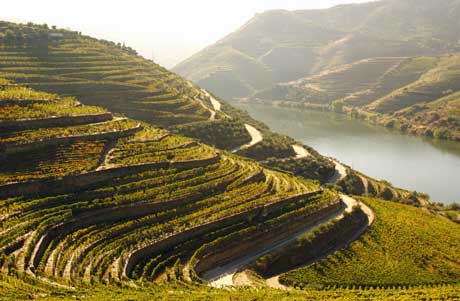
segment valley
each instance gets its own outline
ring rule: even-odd
[[[338,113],[292,109],[267,105],[238,104],[239,107],[246,110],[255,118],[263,121],[275,131],[288,135],[314,148],[324,155],[333,157],[372,177],[389,181],[396,186],[429,194],[432,201],[447,203],[458,202],[460,191],[457,184],[457,178],[452,176],[460,167],[460,144],[455,142],[443,141],[413,137],[379,127],[370,125],[362,121],[351,119]]]
[[[459,98],[460,86],[458,31],[459,0],[442,0],[437,6],[427,0],[384,0],[376,2],[338,6],[330,9],[289,11],[277,10],[260,13],[236,31],[175,67],[173,72],[140,55],[124,43],[95,38],[78,31],[41,24],[0,21],[0,300],[382,300],[460,300],[460,215],[458,175],[460,164]],[[441,22],[435,14],[448,12]]]

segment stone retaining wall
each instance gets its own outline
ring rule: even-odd
[[[133,252],[126,257],[124,261],[123,274],[124,277],[129,277],[135,265],[141,260],[154,255],[193,238],[218,229],[224,228],[231,225],[261,214],[267,214],[277,210],[289,203],[297,201],[304,198],[308,198],[317,194],[321,191],[316,191],[314,192],[308,193],[284,199],[274,203],[265,205],[250,209],[246,211],[215,221],[197,226],[163,239],[160,241],[152,243]]]
[[[128,166],[90,172],[82,174],[65,176],[59,179],[48,179],[31,181],[11,184],[0,186],[0,198],[6,198],[20,195],[43,194],[50,195],[78,191],[95,184],[109,180],[112,178],[154,169],[167,169],[171,168],[182,169],[189,169],[201,167],[216,163],[220,160],[220,155],[216,154],[215,156],[208,158],[199,160],[176,162],[165,162]]]
[[[104,122],[109,121],[113,119],[113,115],[108,112],[106,113],[96,114],[92,115],[72,116],[55,117],[39,119],[11,120],[0,120],[0,131],[9,131],[26,130],[30,130],[40,128],[56,127],[73,126],[87,124]]]

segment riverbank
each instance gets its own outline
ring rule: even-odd
[[[376,179],[383,179],[391,182],[394,186],[429,194],[432,201],[450,204],[460,199],[460,188],[457,184],[456,175],[460,166],[460,143],[410,136],[380,127],[374,126],[362,121],[349,118],[345,115],[329,112],[295,110],[286,108],[263,105],[239,104],[239,108],[247,110],[253,117],[264,122],[273,130],[290,136],[303,143],[312,147],[322,154],[326,156],[335,158],[359,171]]]

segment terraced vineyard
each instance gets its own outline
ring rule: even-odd
[[[0,105],[2,128],[0,139],[1,158],[0,181],[1,224],[0,233],[1,268],[4,274],[28,275],[40,279],[73,286],[91,282],[124,283],[129,279],[149,282],[161,280],[168,268],[175,268],[177,278],[188,279],[197,278],[195,268],[199,259],[201,267],[239,256],[239,251],[223,259],[201,256],[210,245],[216,250],[234,242],[245,242],[247,250],[258,247],[249,237],[258,238],[258,243],[273,235],[266,230],[291,225],[277,235],[286,235],[300,227],[303,219],[311,218],[336,206],[339,201],[335,193],[322,191],[317,184],[263,168],[253,161],[243,159],[144,123],[121,117],[116,117],[103,109],[83,106],[75,100],[35,91],[3,80]],[[10,113],[15,109],[25,113],[14,119]],[[35,112],[32,118],[29,110]]]
[[[459,111],[460,69],[458,54],[444,56],[434,57],[373,58],[333,68],[307,78],[302,78],[295,82],[280,85],[257,94],[253,97],[261,101],[278,102],[284,105],[310,109],[330,110],[349,114],[353,117],[369,121],[376,124],[413,134],[456,141],[460,140],[460,135],[458,128],[460,118]]]
[[[79,33],[30,24],[22,25],[0,22],[0,299],[53,299],[86,298],[91,300],[138,299],[182,299],[277,300],[281,299],[326,300],[333,298],[364,300],[398,296],[402,299],[431,298],[454,300],[459,295],[454,276],[426,283],[452,283],[444,286],[386,290],[336,289],[282,292],[269,289],[257,290],[246,289],[222,290],[209,288],[206,281],[208,273],[240,259],[246,255],[287,245],[308,227],[320,226],[353,207],[336,192],[319,184],[358,177],[368,191],[384,197],[385,185],[353,173],[337,177],[334,162],[288,137],[272,133],[266,126],[155,64],[140,57],[128,47],[83,36]],[[443,258],[435,257],[447,274],[455,272],[456,257],[452,257],[452,267]],[[439,236],[455,231],[441,223],[433,223]],[[343,223],[332,223],[322,233],[336,231]],[[393,200],[407,196],[398,190],[391,190]],[[437,277],[436,272],[426,272],[425,277]],[[237,156],[242,155],[260,161],[263,165],[253,160]]]
[[[0,275],[0,290],[5,300],[27,300],[31,299],[44,300],[71,300],[77,298],[89,300],[145,300],[149,299],[162,300],[265,300],[273,301],[280,300],[309,300],[313,301],[322,300],[326,301],[333,300],[391,300],[411,301],[416,300],[458,300],[459,286],[450,285],[435,287],[417,287],[405,289],[383,289],[379,288],[362,290],[358,288],[352,289],[316,290],[318,289],[292,290],[288,292],[266,288],[262,289],[235,289],[230,291],[226,289],[214,289],[206,286],[188,285],[172,280],[167,284],[132,288],[128,286],[122,287],[111,285],[93,285],[91,289],[85,288],[74,290],[63,288],[57,288],[49,284],[38,283],[30,278],[24,278],[20,280],[14,277]]]
[[[99,114],[98,107],[80,106],[73,96],[86,105],[100,106],[131,118],[166,128],[172,133],[198,139],[202,142],[226,150],[231,151],[251,142],[252,138],[245,125],[249,125],[263,132],[263,140],[249,149],[237,153],[256,160],[265,160],[271,157],[283,158],[296,156],[291,146],[296,143],[293,139],[273,133],[263,124],[254,120],[246,113],[233,108],[224,101],[197,87],[182,78],[152,62],[137,55],[135,51],[127,47],[103,40],[99,40],[70,31],[57,29],[50,29],[41,25],[0,22],[0,77],[40,90],[61,95],[66,104],[59,107],[59,113],[55,109],[53,102],[35,103],[26,110],[24,105],[10,106],[2,111],[3,123],[11,128],[14,121],[6,122],[9,118],[16,119],[41,118],[51,115],[58,124],[60,116],[68,118],[70,114]],[[310,176],[303,174],[309,178],[318,178],[314,173]],[[322,161],[320,155],[315,153],[318,161]],[[20,95],[20,91],[14,91],[15,95]],[[29,90],[21,93],[31,93]],[[102,122],[104,117],[100,116]]]
[[[14,30],[18,35],[25,34],[26,38],[21,41],[13,41],[4,43],[0,53],[1,67],[4,76],[15,81],[28,84],[38,89],[76,96],[86,104],[92,104],[101,105],[124,112],[129,116],[154,122],[159,125],[170,125],[207,120],[210,116],[209,108],[197,98],[202,96],[185,81],[153,63],[138,56],[130,49],[117,46],[109,42],[105,42],[82,36],[75,32],[59,31],[60,38],[50,38],[51,31],[43,28],[20,26],[4,23],[0,30]]]
[[[290,285],[302,287],[310,286],[365,287],[397,287],[417,285],[430,285],[444,283],[458,283],[460,257],[458,252],[459,226],[431,213],[416,208],[374,199],[360,198],[373,208],[377,216],[376,222],[368,234],[364,235],[363,239],[354,243],[347,249],[336,253],[324,259],[309,267],[289,272],[281,277],[282,282]]]

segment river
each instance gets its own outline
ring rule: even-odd
[[[274,131],[288,135],[314,148],[322,154],[333,157],[374,178],[387,180],[397,187],[427,193],[431,196],[431,200],[448,204],[460,200],[460,143],[445,141],[440,141],[419,137],[415,137],[368,124],[362,121],[351,119],[344,115],[328,112],[306,111],[262,105],[248,104],[238,104],[237,107],[248,111],[252,117],[264,122]]]

